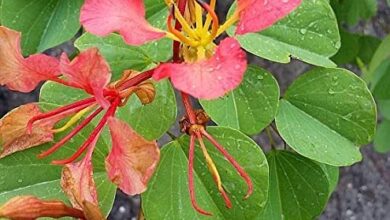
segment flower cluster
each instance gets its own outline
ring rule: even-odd
[[[155,91],[152,82],[147,80],[152,77],[157,80],[169,77],[175,88],[182,92],[183,101],[186,111],[186,117],[181,121],[182,131],[190,135],[189,166],[188,170],[189,190],[193,207],[202,214],[212,215],[197,205],[194,192],[193,169],[195,141],[198,141],[210,171],[227,207],[231,208],[231,202],[223,187],[219,173],[203,142],[203,137],[212,143],[225,157],[242,177],[248,186],[247,197],[253,192],[253,186],[250,177],[226,150],[206,131],[207,115],[201,111],[194,111],[191,106],[188,94],[196,98],[205,99],[214,99],[220,97],[237,87],[242,80],[247,66],[246,56],[235,36],[260,31],[270,26],[294,10],[302,0],[237,0],[235,10],[225,23],[221,24],[215,12],[217,1],[213,0],[208,4],[200,0],[166,0],[168,17],[166,23],[166,31],[151,26],[146,19],[143,0],[86,0],[81,9],[80,22],[87,31],[98,36],[105,36],[113,32],[119,33],[127,44],[136,46],[165,37],[174,40],[173,62],[162,63],[154,69],[141,73],[129,70],[124,72],[120,80],[110,83],[111,75],[110,67],[96,48],[87,49],[70,61],[65,54],[59,59],[40,54],[24,58],[21,53],[20,45],[20,33],[0,26],[0,84],[17,91],[28,92],[32,90],[42,81],[53,81],[75,89],[84,90],[90,97],[47,112],[42,112],[38,104],[28,104],[14,110],[0,120],[0,158],[22,150],[53,141],[54,134],[73,128],[68,134],[50,148],[38,155],[39,159],[53,154],[94,120],[101,118],[92,132],[74,154],[68,158],[54,161],[51,163],[64,166],[61,184],[75,210],[58,203],[43,202],[35,198],[21,198],[17,201],[28,201],[40,207],[53,205],[62,208],[60,215],[80,216],[78,209],[82,209],[86,218],[98,205],[97,193],[93,177],[92,156],[100,134],[105,126],[109,127],[112,140],[112,149],[106,159],[106,169],[109,177],[124,192],[131,195],[142,193],[146,189],[147,183],[152,175],[159,160],[159,149],[155,141],[146,140],[135,132],[129,125],[115,117],[116,110],[125,104],[131,95],[137,95],[143,104],[147,104],[153,101]],[[236,23],[235,35],[224,39],[217,43],[217,38]],[[61,128],[54,127],[66,118],[69,120]],[[2,207],[0,211],[5,212],[9,209]],[[41,215],[50,217],[50,212]],[[85,153],[81,160],[76,160]],[[16,207],[9,205],[5,207]]]

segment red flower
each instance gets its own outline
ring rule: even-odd
[[[184,0],[174,1],[166,1],[169,7],[173,9],[168,17],[166,37],[181,43],[181,58],[185,61],[181,64],[170,64],[162,65],[156,72],[155,79],[170,77],[174,86],[179,90],[198,98],[207,99],[215,99],[236,88],[242,80],[246,69],[245,54],[240,48],[238,42],[232,39],[226,40],[218,46],[214,45],[214,40],[238,21],[236,34],[242,34],[261,31],[284,17],[300,5],[301,0],[237,0],[238,5],[236,11],[224,24],[220,25],[218,18],[214,11],[217,0],[211,0],[209,5],[200,0],[188,0],[187,10],[192,16],[184,16],[180,11],[178,5]],[[81,13],[81,22],[89,32],[99,35],[104,35],[116,31],[120,33],[128,44],[137,45],[160,38],[164,36],[162,30],[153,29],[144,18],[145,12],[142,0],[120,0],[115,2],[100,0],[87,0]],[[180,25],[173,27],[171,22],[174,18]],[[207,18],[203,22],[203,12],[207,12]]]
[[[61,140],[39,155],[40,158],[45,157],[55,152],[87,126],[90,122],[104,111],[100,121],[79,149],[70,157],[66,159],[53,161],[53,164],[64,165],[62,183],[64,190],[69,197],[74,207],[86,210],[94,210],[97,205],[97,197],[95,185],[93,179],[92,154],[100,134],[108,122],[112,135],[112,150],[107,159],[107,171],[112,180],[124,191],[130,194],[137,194],[143,192],[146,188],[147,183],[159,160],[159,149],[155,142],[146,141],[136,133],[126,124],[118,119],[114,118],[117,108],[123,105],[130,96],[135,93],[145,105],[154,99],[154,88],[152,82],[142,82],[152,76],[153,70],[134,76],[131,71],[126,71],[119,81],[109,84],[111,76],[110,67],[95,47],[81,53],[71,61],[63,54],[61,61],[42,55],[34,55],[24,60],[18,47],[20,33],[0,26],[0,64],[0,75],[1,83],[19,91],[26,91],[30,89],[42,80],[52,80],[73,88],[85,91],[90,97],[45,113],[41,112],[37,104],[30,104],[19,107],[0,120],[0,158],[28,148],[52,141],[55,133],[63,132],[76,123],[84,114],[90,114]],[[69,116],[73,116],[63,127],[54,129],[55,123]],[[82,160],[75,162],[86,150],[86,155]],[[16,80],[11,80],[11,74],[18,74]],[[10,60],[5,57],[6,53],[11,53]],[[57,74],[61,70],[62,78]]]

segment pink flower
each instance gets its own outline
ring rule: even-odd
[[[214,11],[217,0],[211,0],[209,4],[199,1],[190,0],[166,1],[169,6],[173,8],[168,18],[167,27],[168,31],[164,34],[161,30],[152,29],[144,17],[145,12],[142,0],[120,0],[116,1],[92,0],[87,0],[81,14],[81,22],[89,32],[99,35],[104,35],[116,31],[120,33],[129,45],[138,45],[154,39],[158,39],[165,36],[177,42],[175,48],[181,50],[181,57],[174,57],[175,62],[183,61],[179,64],[163,64],[156,72],[155,79],[170,77],[174,86],[179,90],[200,99],[214,99],[224,95],[238,86],[242,80],[246,69],[245,54],[240,48],[238,42],[233,39],[228,39],[216,47],[213,41],[231,26],[238,22],[236,33],[240,35],[263,30],[283,18],[300,5],[301,0],[237,0],[238,5],[236,11],[224,24],[220,25],[218,18]],[[183,11],[186,2],[188,2],[187,9],[193,16],[184,16]],[[206,21],[203,21],[203,15],[202,11],[207,13]],[[172,26],[172,20],[176,20],[178,25]]]
[[[142,0],[86,0],[81,10],[80,21],[87,31],[99,36],[105,36],[113,32],[117,32],[122,35],[127,44],[134,45],[140,45],[148,41],[159,39],[164,37],[165,33],[149,25],[145,18],[145,12],[144,5]]]

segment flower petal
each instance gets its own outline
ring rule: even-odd
[[[97,48],[91,48],[79,54],[76,58],[71,61],[70,62],[65,53],[61,57],[61,71],[65,77],[66,76],[69,81],[81,87],[88,93],[93,94],[101,105],[106,108],[109,106],[109,102],[105,99],[103,93],[106,86],[109,82],[111,78],[111,71],[109,65],[106,61],[100,54]]]
[[[39,108],[37,104],[28,104],[19,107],[10,112],[0,120],[0,158],[2,158],[16,152],[21,151],[53,140],[52,126],[55,124],[51,122],[43,124],[44,123],[38,123],[34,124],[33,129],[31,135],[27,131],[27,124],[29,120],[33,117],[42,113]]]
[[[18,196],[13,198],[6,203],[0,207],[0,218],[13,219],[20,219],[18,220],[27,219],[37,219],[41,217],[61,218],[62,217],[73,217],[77,219],[84,219],[84,215],[82,211],[69,207],[62,202],[54,200],[50,201],[45,201],[40,199],[33,196]]]
[[[31,92],[38,84],[40,82],[60,75],[59,66],[59,61],[55,58],[40,54],[34,55],[27,58],[26,59],[22,56],[20,46],[20,33],[2,26],[0,26],[0,85],[6,85],[9,89],[24,92]]]
[[[93,170],[92,163],[90,157],[85,157],[84,159],[78,162],[70,164],[65,165],[62,171],[62,175],[61,184],[62,188],[74,207],[77,208],[84,209],[84,201],[87,201],[93,204],[97,205],[98,203],[96,187],[93,177]]]
[[[239,43],[233,38],[227,38],[221,42],[212,58],[191,64],[182,63],[180,64],[164,64],[157,68],[153,77],[156,80],[167,77],[171,77],[171,80],[176,88],[197,98],[206,99],[214,99],[224,95],[238,86],[242,80],[247,66],[246,55],[244,51],[240,47]]]
[[[81,10],[80,21],[87,31],[100,36],[105,36],[113,32],[119,32],[127,43],[131,45],[140,45],[145,43],[148,41],[159,39],[165,36],[165,33],[151,26],[145,19],[145,8],[142,0],[86,0]]]
[[[116,118],[110,118],[108,122],[112,139],[113,146],[110,153],[106,159],[106,168],[109,178],[116,184],[117,184],[122,191],[129,195],[139,194],[145,191],[147,187],[147,183],[151,177],[155,169],[160,157],[159,149],[155,141],[148,141],[135,132],[130,126]]]
[[[301,0],[238,0],[238,8],[240,15],[240,19],[237,27],[236,34],[242,35],[251,32],[258,32],[267,28],[286,16],[295,9],[301,4]]]

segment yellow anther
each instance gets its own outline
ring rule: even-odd
[[[66,130],[72,126],[76,123],[88,112],[94,107],[96,106],[94,105],[91,106],[86,108],[80,111],[71,118],[65,125],[60,128],[56,129],[53,130],[53,133],[57,133],[62,132]]]
[[[214,181],[215,181],[219,191],[224,191],[222,184],[222,182],[218,171],[215,164],[209,154],[206,148],[202,138],[198,135],[198,140],[202,151],[206,161],[206,163],[211,174],[212,174]]]

